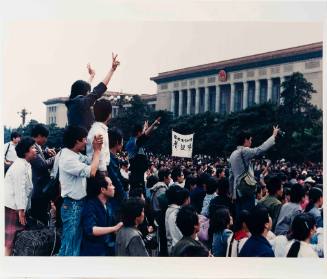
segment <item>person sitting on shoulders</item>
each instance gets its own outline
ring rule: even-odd
[[[82,80],[76,80],[71,87],[71,93],[68,101],[66,101],[68,125],[73,126],[80,126],[84,128],[89,131],[94,121],[94,116],[92,112],[91,108],[94,104],[96,100],[103,96],[107,89],[107,86],[112,77],[113,74],[117,68],[120,63],[117,59],[117,55],[112,54],[112,66],[110,70],[101,82],[95,87],[91,93],[88,93],[91,91],[91,87],[90,83]],[[90,82],[91,82],[95,74],[94,70],[88,65],[88,69],[90,76]]]

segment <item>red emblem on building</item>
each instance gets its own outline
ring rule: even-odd
[[[219,81],[224,82],[228,81],[227,80],[227,75],[226,71],[222,70],[220,70],[218,74],[218,77]]]

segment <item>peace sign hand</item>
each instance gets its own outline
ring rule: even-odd
[[[277,126],[273,126],[273,135],[275,138],[278,134],[280,130],[278,126],[277,124]]]
[[[116,69],[120,64],[120,63],[117,59],[118,54],[114,55],[116,54],[112,53],[112,70],[115,71]]]

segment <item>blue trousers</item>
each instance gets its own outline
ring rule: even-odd
[[[61,217],[63,225],[61,242],[61,246],[59,251],[58,256],[79,256],[80,252],[80,248],[82,239],[81,214],[83,207],[84,203],[84,199],[79,200],[75,200],[68,198],[64,198],[63,203],[61,209]]]

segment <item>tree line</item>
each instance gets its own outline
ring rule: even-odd
[[[201,154],[228,157],[235,148],[235,136],[241,130],[249,131],[253,136],[253,146],[259,145],[271,135],[272,127],[277,124],[285,134],[279,137],[276,145],[267,154],[269,158],[274,159],[284,158],[294,162],[303,162],[307,161],[322,162],[322,111],[310,103],[312,94],[316,93],[311,83],[306,80],[301,73],[294,73],[281,84],[281,93],[282,105],[277,105],[270,102],[253,106],[241,111],[228,114],[222,114],[207,112],[195,115],[189,115],[173,118],[172,113],[167,111],[155,111],[149,107],[137,95],[132,98],[130,107],[126,108],[119,104],[119,115],[111,120],[109,127],[119,127],[124,135],[124,143],[128,140],[135,124],[141,124],[146,120],[153,121],[161,115],[161,123],[147,144],[147,149],[155,154],[171,154],[171,130],[184,134],[194,133],[193,154]],[[58,148],[62,146],[62,139],[63,129],[51,124],[49,128],[50,132],[47,146]],[[25,136],[30,135],[31,128],[37,121],[31,120],[26,126],[15,129]],[[4,127],[5,142],[10,140],[11,129]]]

